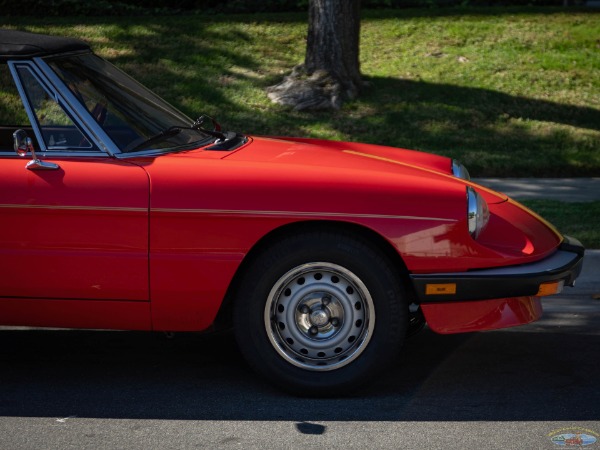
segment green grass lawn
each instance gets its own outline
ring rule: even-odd
[[[483,9],[443,9],[363,11],[361,43],[362,72],[368,85],[360,97],[334,112],[295,112],[270,103],[263,88],[280,81],[283,75],[303,60],[307,24],[305,14],[284,14],[229,16],[186,16],[107,18],[2,18],[4,27],[79,37],[91,43],[94,49],[195,118],[205,112],[217,118],[227,128],[250,134],[294,135],[369,142],[423,150],[460,158],[475,176],[600,176],[600,15],[596,11],[558,8],[487,8]],[[11,98],[1,94],[0,120],[11,118]]]

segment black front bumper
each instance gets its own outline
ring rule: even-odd
[[[477,270],[455,273],[419,274],[410,275],[417,298],[418,303],[440,302],[474,300],[480,300],[537,295],[541,284],[558,281],[564,281],[565,286],[573,286],[582,269],[584,253],[584,248],[580,242],[573,238],[567,236],[556,252],[543,260],[524,265]],[[441,287],[436,291],[436,285]]]

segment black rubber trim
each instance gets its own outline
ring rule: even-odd
[[[245,135],[237,134],[233,137],[229,138],[223,142],[218,144],[213,145],[209,147],[205,148],[205,150],[214,151],[229,151],[234,150],[240,147],[245,144],[249,140]]]
[[[8,30],[2,29],[0,32],[0,61],[5,61],[11,59],[22,59],[68,52],[79,51],[89,51],[90,48],[88,44],[80,40],[69,38],[32,33],[14,30]]]
[[[580,275],[583,262],[584,248],[578,240],[566,236],[565,239],[554,254],[540,261],[522,265],[455,273],[415,274],[410,275],[419,303],[444,302],[506,298],[524,296],[533,296],[538,293],[540,284],[550,282],[564,280],[566,286],[573,286],[576,278]],[[456,284],[456,294],[451,294],[426,295],[426,284]]]

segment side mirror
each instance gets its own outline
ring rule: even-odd
[[[13,133],[14,149],[19,156],[24,157],[30,152],[33,159],[26,164],[26,168],[30,170],[56,170],[60,168],[57,164],[48,162],[41,161],[37,156],[33,144],[32,139],[28,137],[26,131],[19,129]]]
[[[26,156],[27,153],[30,152],[35,156],[35,150],[34,152],[33,144],[31,138],[29,138],[24,130],[20,129],[13,133],[14,145],[14,149],[17,154],[22,157]]]

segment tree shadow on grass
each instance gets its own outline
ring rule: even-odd
[[[459,158],[481,176],[598,176],[600,172],[600,110],[583,106],[566,105],[548,101],[515,96],[486,89],[386,78],[371,79],[373,87],[360,101],[374,112],[361,118],[367,128],[363,138],[372,142],[373,138],[382,139],[389,135],[396,146],[407,146]],[[370,137],[369,132],[382,130]]]
[[[387,145],[422,150],[457,158],[467,165],[475,176],[543,176],[547,177],[588,176],[600,176],[600,110],[591,108],[520,97],[485,89],[413,81],[394,78],[370,78],[371,87],[358,99],[344,106],[341,111],[304,113],[288,110],[275,106],[259,113],[238,105],[234,116],[223,119],[237,129],[255,134],[314,136]]]

